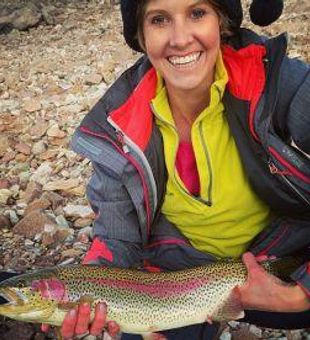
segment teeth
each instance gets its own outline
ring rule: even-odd
[[[201,52],[197,52],[190,55],[184,56],[186,57],[182,57],[174,56],[169,58],[169,62],[176,66],[179,65],[184,65],[195,62],[199,59],[200,53]]]

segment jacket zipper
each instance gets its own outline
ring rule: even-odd
[[[206,142],[203,136],[202,126],[202,122],[200,122],[199,125],[199,132],[205,155],[207,160],[207,164],[209,173],[209,177],[208,196],[208,200],[204,202],[209,206],[212,206],[212,196],[213,178],[213,174],[212,170],[210,157],[207,146]]]
[[[158,200],[157,188],[154,176],[150,165],[144,153],[121,129],[109,116],[107,120],[112,127],[116,130],[119,137],[122,141],[123,146],[128,150],[129,153],[130,149],[132,149],[140,158],[147,172],[148,176],[150,180],[151,188],[153,192],[153,206],[157,208]],[[144,175],[143,178],[144,180]]]
[[[296,187],[296,186],[285,176],[289,174],[288,172],[284,172],[278,169],[274,163],[270,160],[268,163],[269,165],[270,173],[272,174],[276,174],[280,175],[285,182],[306,204],[310,206],[310,202]]]
[[[212,206],[212,202],[209,198],[207,201],[201,198],[201,196],[197,197],[192,196],[189,192],[184,189],[177,179],[176,175],[176,171],[174,170],[173,172],[174,180],[176,184],[182,192],[190,198],[200,202],[209,206]],[[176,129],[174,125],[158,116],[152,104],[151,103],[151,108],[153,113],[158,119],[166,124],[172,128],[175,133],[177,138],[178,138],[178,134]],[[176,160],[178,148],[176,148],[176,151],[174,155],[174,164],[176,164]],[[210,171],[210,162],[208,154],[206,152],[209,171]],[[208,195],[210,199],[210,192],[210,191],[212,187],[212,186],[213,185],[209,186]],[[205,152],[207,149],[205,145],[204,144],[204,148]]]
[[[97,133],[92,131],[87,128],[82,126],[81,128],[80,126],[81,131],[87,134],[94,136],[99,137],[105,140],[106,140],[114,146],[118,152],[122,155],[136,168],[141,179],[144,195],[146,208],[147,220],[147,233],[148,237],[150,235],[152,219],[150,209],[149,199],[147,187],[143,174],[143,170],[139,164],[129,155],[129,151],[128,147],[124,142],[122,137],[121,134],[117,134],[117,138],[121,145],[121,147],[111,138],[106,134]]]

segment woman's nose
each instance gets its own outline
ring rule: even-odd
[[[170,46],[172,47],[183,48],[185,47],[193,41],[193,35],[189,26],[184,21],[178,20],[180,21],[175,21],[173,26],[171,27],[170,42]]]

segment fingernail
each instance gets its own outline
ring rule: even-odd
[[[76,311],[77,310],[73,309],[69,311],[69,315],[72,317],[75,317],[76,315]]]
[[[103,303],[99,303],[99,307],[98,307],[100,312],[102,312],[106,311],[106,305]]]

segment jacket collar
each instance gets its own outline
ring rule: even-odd
[[[113,85],[85,118],[81,125],[91,129],[103,130],[115,136],[115,133],[111,125],[106,121],[109,119],[113,126],[120,130],[138,146],[144,151],[147,146],[152,133],[153,123],[153,114],[150,106],[150,102],[156,95],[157,75],[146,56],[143,56],[137,63],[123,74]],[[228,89],[237,99],[250,101],[251,112],[254,112],[257,103],[265,85],[265,73],[264,58],[266,54],[266,49],[261,38],[250,31],[246,30],[238,37],[234,37],[233,40],[222,48],[224,62],[229,76]],[[257,81],[249,82],[255,77]],[[239,48],[241,44],[246,46]],[[252,41],[256,43],[249,43]]]

